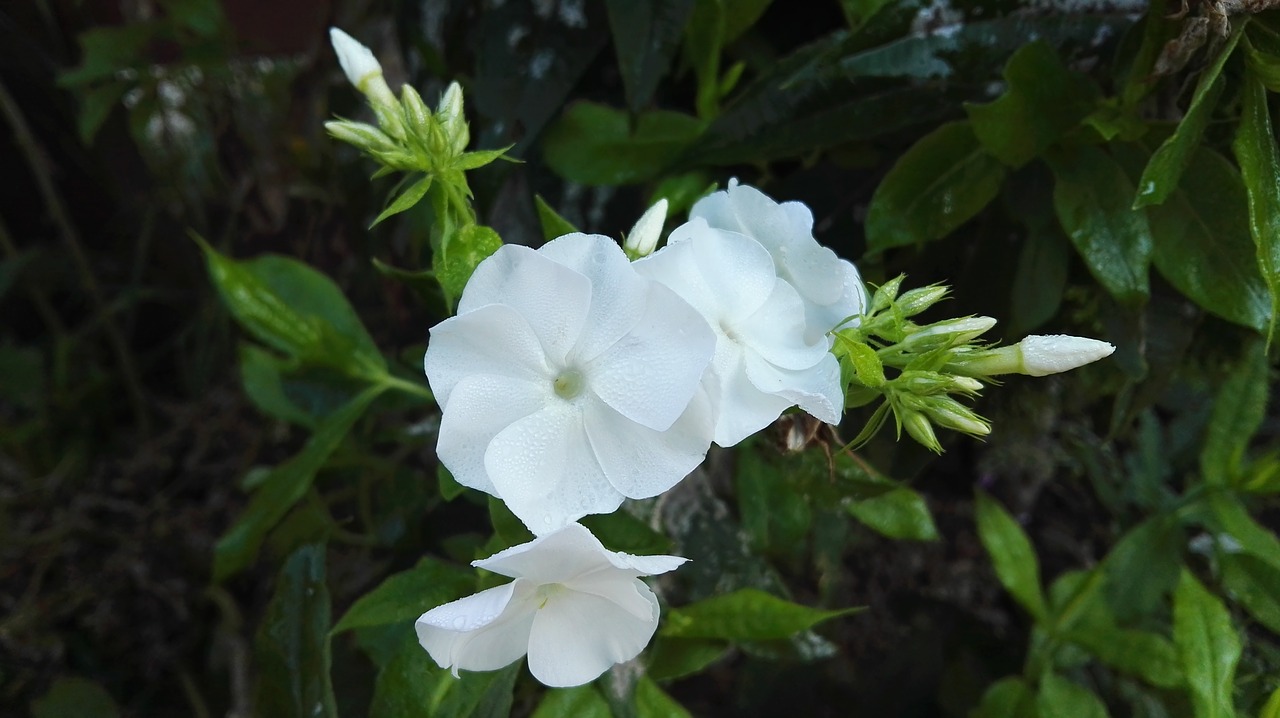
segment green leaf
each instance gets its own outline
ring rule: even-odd
[[[161,24],[157,20],[106,27],[97,27],[80,34],[78,38],[81,49],[81,62],[79,66],[60,75],[56,83],[63,87],[71,87],[114,78],[120,70],[138,67],[147,62],[146,51],[148,46],[161,30]]]
[[[1018,677],[1007,677],[996,682],[989,686],[977,707],[969,713],[969,718],[1037,718],[1036,703],[1036,696],[1026,681]]]
[[[119,709],[109,693],[99,684],[88,679],[72,677],[62,677],[53,681],[47,693],[31,702],[31,718],[117,718],[120,714]]]
[[[677,49],[694,4],[693,0],[661,0],[639,3],[626,0],[606,0],[608,19],[629,108],[634,112],[638,112],[648,105],[660,79],[664,76]]]
[[[321,422],[301,451],[288,461],[275,468],[253,495],[247,508],[228,531],[218,541],[214,551],[214,581],[219,582],[252,563],[265,536],[308,491],[317,473],[367,408],[385,389],[380,386],[372,386]]]
[[[390,662],[379,672],[370,709],[371,718],[507,718],[511,713],[514,685],[520,671],[520,660],[501,670],[480,672],[466,672],[456,679],[446,670],[440,669],[415,639],[412,627],[407,627],[402,644]]]
[[[459,156],[452,166],[452,170],[470,171],[488,165],[499,159],[505,159],[510,162],[519,162],[519,160],[505,156],[507,152],[511,150],[514,145],[509,145],[505,147],[495,149],[466,152]]]
[[[1042,677],[1036,702],[1039,718],[1109,718],[1105,706],[1097,696],[1086,688],[1050,672]]]
[[[1250,441],[1261,425],[1265,414],[1269,383],[1269,362],[1260,343],[1254,342],[1246,351],[1242,359],[1223,384],[1214,402],[1200,459],[1200,468],[1204,481],[1211,486],[1224,486],[1238,482],[1243,476],[1242,466],[1244,455]]]
[[[587,528],[609,549],[637,555],[645,555],[665,553],[672,548],[672,541],[662,534],[654,530],[645,522],[622,510],[607,514],[589,515],[578,521]]]
[[[1265,704],[1260,713],[1258,718],[1280,718],[1280,687],[1277,687]]]
[[[1280,570],[1280,538],[1254,520],[1244,506],[1233,496],[1218,492],[1210,495],[1209,502],[1216,530],[1230,535],[1239,545],[1241,550],[1262,560]]]
[[[561,718],[571,716],[575,718],[613,718],[608,703],[592,684],[588,684],[571,688],[553,688],[547,691],[537,708],[532,714],[532,718]]]
[[[250,343],[242,343],[239,349],[242,388],[254,405],[266,415],[304,427],[312,428],[316,425],[313,417],[294,404],[286,395],[282,380],[282,373],[288,369],[288,362],[270,352]]]
[[[648,652],[647,668],[646,673],[655,680],[670,680],[698,673],[727,654],[729,649],[729,644],[723,640],[709,639],[688,639],[668,637],[659,637]]]
[[[489,497],[488,503],[490,519],[496,535],[504,548],[522,544],[532,540],[534,536],[518,517],[513,514],[504,502],[494,497]]]
[[[1005,175],[1004,166],[982,148],[969,122],[954,122],[942,126],[920,140],[902,155],[877,188],[869,204],[866,222],[868,252],[875,253],[894,247],[927,242],[944,237],[981,211],[997,194]]]
[[[1175,516],[1158,515],[1144,521],[1126,533],[1116,544],[1104,559],[1100,567],[1106,578],[1105,590],[1108,604],[1113,612],[1121,621],[1126,622],[1151,613],[1161,604],[1165,595],[1173,590],[1177,583],[1181,567],[1184,538],[1181,524]]]
[[[848,503],[845,508],[860,522],[879,533],[890,538],[904,540],[932,541],[938,539],[938,534],[926,502],[920,494],[906,487],[899,487],[878,496]]]
[[[1258,79],[1272,92],[1280,91],[1280,34],[1261,23],[1250,23],[1246,28],[1246,35],[1242,42],[1248,70],[1248,75]]]
[[[1070,262],[1070,246],[1058,233],[1056,228],[1051,231],[1031,232],[1022,245],[1010,295],[1012,333],[1016,336],[1023,335],[1042,325],[1054,316],[1060,307],[1067,284]]]
[[[885,385],[885,376],[882,362],[874,349],[864,343],[851,339],[838,333],[834,350],[838,358],[847,359],[847,363],[853,368],[853,375],[862,385],[872,388],[877,388]]]
[[[443,289],[452,302],[461,295],[476,267],[500,248],[503,243],[500,237],[492,228],[481,225],[471,224],[462,227],[449,243],[445,251],[434,262],[434,271]]]
[[[983,492],[977,492],[975,510],[979,536],[992,560],[997,577],[1010,594],[1039,621],[1047,617],[1046,601],[1041,587],[1039,564],[1030,541],[1015,520],[1000,504]]]
[[[1193,153],[1178,190],[1171,193],[1161,205],[1147,208],[1154,243],[1152,258],[1157,269],[1172,285],[1207,311],[1229,321],[1261,331],[1270,324],[1270,302],[1267,288],[1258,269],[1254,245],[1249,236],[1245,190],[1239,173],[1223,156],[1202,146]]]
[[[1252,555],[1224,552],[1220,557],[1224,587],[1254,618],[1274,633],[1280,634],[1280,568]]]
[[[423,559],[413,568],[389,576],[377,587],[357,600],[333,628],[333,633],[360,627],[375,626],[415,619],[428,610],[466,595],[475,587],[475,572],[427,557]]]
[[[1242,117],[1233,145],[1234,154],[1240,166],[1248,199],[1249,227],[1256,246],[1257,261],[1270,295],[1271,303],[1271,320],[1268,324],[1268,341],[1273,336],[1274,323],[1280,316],[1280,154],[1277,150],[1267,99],[1267,91],[1260,80],[1248,73],[1244,80]]]
[[[1174,596],[1173,619],[1173,635],[1180,654],[1196,718],[1231,718],[1235,715],[1233,703],[1234,673],[1241,654],[1241,643],[1227,611],[1220,601],[1203,587],[1190,572],[1183,570]]]
[[[1152,236],[1145,212],[1130,208],[1127,199],[1132,194],[1132,185],[1122,169],[1104,152],[1094,147],[1080,146],[1052,153],[1048,158],[1055,176],[1054,203],[1059,221],[1088,268],[1101,285],[1121,303],[1133,306],[1145,303],[1149,293],[1148,270],[1152,252]]]
[[[643,675],[636,684],[634,697],[636,713],[636,718],[690,718],[690,713],[674,699],[665,692],[651,679]]]
[[[751,641],[787,638],[827,620],[856,612],[862,609],[824,610],[816,609],[793,603],[756,589],[748,588],[720,595],[670,611],[660,635],[679,638],[723,639],[741,641]]]
[[[385,374],[386,362],[346,298],[330,279],[306,265],[291,258],[269,255],[243,262],[230,259],[219,253],[201,239],[196,238],[205,253],[210,275],[225,304],[243,328],[261,341],[293,358],[334,367],[356,377]]]
[[[1097,91],[1087,78],[1068,70],[1052,47],[1044,41],[1037,41],[1020,48],[1009,60],[1003,73],[1008,89],[999,99],[987,104],[966,104],[965,108],[976,136],[989,153],[1010,167],[1020,167],[1036,157],[1089,114],[1095,106]]]
[[[112,111],[121,104],[121,99],[130,87],[122,82],[111,82],[93,88],[83,93],[80,98],[80,107],[77,119],[77,130],[82,142],[87,145],[91,145],[96,134],[109,117]]]
[[[1172,191],[1176,188],[1193,151],[1199,146],[1202,136],[1224,87],[1225,81],[1220,75],[1224,65],[1239,40],[1243,24],[1239,24],[1228,40],[1221,48],[1214,62],[1201,74],[1189,108],[1174,133],[1156,150],[1139,180],[1137,192],[1132,203],[1134,209],[1163,202]]]
[[[432,184],[433,178],[432,174],[426,174],[413,183],[407,188],[390,204],[384,209],[370,225],[370,229],[389,217],[410,209],[423,199]]]
[[[580,231],[555,211],[540,195],[535,195],[535,204],[544,240],[549,241],[568,234],[576,233]]]
[[[551,169],[564,178],[586,185],[620,185],[641,183],[655,178],[675,162],[703,130],[703,123],[694,117],[670,111],[650,111],[638,115],[633,129],[629,117],[622,111],[592,102],[579,102],[570,106],[558,121],[547,129],[543,142],[546,162]]]
[[[330,675],[330,653],[328,635],[330,624],[330,602],[325,573],[326,552],[324,545],[312,544],[298,549],[287,559],[278,576],[274,593],[268,605],[255,642],[256,670],[258,681],[255,697],[256,715],[303,718],[336,717],[337,713]]]

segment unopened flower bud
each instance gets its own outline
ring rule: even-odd
[[[397,148],[390,138],[378,129],[368,124],[346,121],[330,121],[325,123],[325,128],[332,137],[352,145],[363,151],[371,153],[396,151]]]
[[[452,154],[458,154],[464,151],[469,141],[469,130],[463,110],[463,97],[460,85],[456,81],[450,83],[438,105],[437,116],[449,141],[450,150]]]
[[[897,297],[901,285],[905,278],[905,274],[899,276],[879,286],[873,295],[872,299],[870,312],[873,313],[884,310],[892,304]]]
[[[394,103],[395,99],[383,76],[382,67],[369,48],[363,45],[342,30],[331,26],[330,31],[331,42],[343,70],[350,83],[369,98],[374,104],[385,105]]]
[[[1032,335],[1023,339],[1020,344],[1023,362],[1022,372],[1032,376],[1042,376],[1071,370],[1109,356],[1114,352],[1115,347],[1109,343],[1089,338],[1066,335]]]
[[[957,345],[966,343],[993,328],[998,321],[990,317],[980,316],[948,320],[924,326],[910,334],[902,343],[903,348],[913,351],[927,351],[945,344]]]
[[[911,290],[902,295],[896,302],[899,311],[904,318],[916,315],[926,310],[939,301],[945,298],[949,290],[946,286],[938,285],[933,285]]]
[[[419,93],[411,86],[407,84],[402,87],[401,94],[401,103],[404,109],[405,116],[412,127],[414,134],[423,135],[428,132],[431,119],[431,111],[422,99]]]
[[[628,256],[634,259],[651,255],[656,247],[664,225],[668,209],[668,200],[662,198],[642,214],[626,237],[624,244],[624,249]]]
[[[969,408],[949,397],[943,396],[933,396],[925,400],[924,405],[929,416],[932,421],[943,427],[975,436],[987,436],[990,432],[992,427],[987,422]]]
[[[898,419],[907,432],[914,440],[935,453],[942,454],[942,448],[937,438],[929,419],[922,413],[909,409],[902,409],[897,412]]]

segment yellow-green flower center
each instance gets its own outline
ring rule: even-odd
[[[553,381],[553,387],[556,394],[560,397],[567,400],[577,397],[582,391],[584,387],[584,379],[581,373],[576,370],[568,369],[559,374]]]

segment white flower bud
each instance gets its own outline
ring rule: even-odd
[[[456,81],[449,84],[437,107],[437,117],[442,126],[449,141],[450,150],[454,155],[463,152],[469,142],[469,130],[463,112],[463,97],[460,85]]]
[[[384,105],[395,103],[395,98],[383,76],[382,67],[369,48],[363,45],[339,28],[331,27],[330,32],[331,43],[338,57],[341,66],[350,83],[369,98],[371,102]]]
[[[1019,344],[1022,355],[1022,373],[1033,376],[1042,376],[1071,370],[1109,356],[1114,352],[1115,347],[1109,343],[1093,339],[1068,335],[1032,335],[1023,339]]]
[[[658,201],[641,216],[628,234],[624,243],[624,249],[630,257],[635,258],[643,257],[652,254],[658,243],[665,221],[668,209],[668,201],[664,198]]]

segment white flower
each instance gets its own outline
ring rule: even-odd
[[[647,256],[653,253],[659,241],[668,210],[668,201],[664,198],[659,200],[643,214],[633,227],[624,242],[624,249],[629,256],[637,258]]]
[[[816,241],[812,234],[813,216],[809,209],[801,202],[778,203],[755,188],[730,180],[727,190],[716,192],[698,201],[691,210],[690,218],[702,218],[713,228],[742,233],[758,242],[771,254],[778,276],[792,285],[804,301],[807,325],[805,338],[810,342],[843,324],[847,318],[861,314],[866,309],[867,295],[856,267]]]
[[[711,228],[701,217],[674,229],[664,249],[634,263],[637,271],[670,287],[701,313],[716,335],[715,353],[706,382],[716,412],[715,443],[728,447],[772,423],[786,408],[796,405],[822,421],[838,423],[844,405],[839,366],[823,334],[807,339],[804,303],[794,287],[776,275],[773,259],[761,244],[739,233]]]
[[[382,67],[369,48],[360,43],[339,28],[331,27],[330,32],[331,43],[348,80],[354,87],[363,93],[372,101],[382,104],[395,104],[395,98],[384,78]]]
[[[1111,355],[1116,348],[1109,343],[1094,339],[1067,335],[1029,335],[1019,343],[1022,356],[1021,373],[1033,376],[1043,376],[1066,371],[1080,367]]]
[[[648,644],[658,624],[659,606],[654,593],[637,577],[669,572],[688,560],[677,556],[634,556],[607,550],[585,527],[572,523],[558,531],[474,562],[475,566],[516,579],[512,582],[432,609],[418,619],[415,626],[420,643],[442,668],[473,670],[496,670],[528,654],[529,668],[534,677],[546,685],[556,687],[578,686],[594,680],[612,665],[633,659]]]
[[[698,388],[715,346],[715,337],[700,315],[674,292],[637,274],[617,243],[600,235],[570,234],[537,249],[506,245],[479,265],[461,296],[458,315],[433,328],[424,363],[429,383],[443,411],[437,454],[459,483],[500,497],[535,534],[551,532],[587,514],[613,512],[625,497],[648,498],[669,489],[702,462],[711,440],[712,422],[709,399]]]

